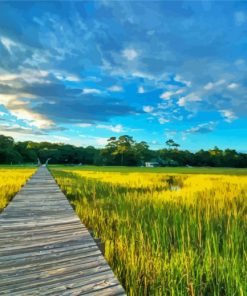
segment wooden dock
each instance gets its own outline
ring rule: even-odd
[[[124,289],[122,288],[89,232],[76,215],[66,198],[45,166],[41,167],[19,192],[0,216],[0,295],[26,295],[119,295],[125,295]]]

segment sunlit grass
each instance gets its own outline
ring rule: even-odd
[[[169,173],[176,174],[209,174],[232,175],[247,175],[247,168],[236,168],[214,167],[157,167],[153,168],[145,167],[139,167],[117,166],[102,166],[84,165],[82,166],[73,166],[73,171],[77,170],[81,171],[82,170],[100,172],[124,172],[129,173],[129,172],[152,173],[158,173],[171,174]],[[57,165],[51,165],[50,167],[52,168],[66,170],[71,170],[71,166]]]
[[[25,168],[17,167],[13,167],[15,168],[5,166],[1,166],[3,167],[0,167],[0,212],[7,206],[9,202],[13,197],[20,189],[26,182],[36,170],[35,168],[31,168],[23,167]]]
[[[247,181],[247,176],[169,174],[153,173],[103,172],[87,171],[57,168],[52,170],[56,179],[86,226],[93,229],[95,235],[105,242],[105,256],[114,271],[130,295],[245,295],[247,291],[246,277],[247,271],[246,249]]]

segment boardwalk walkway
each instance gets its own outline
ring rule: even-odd
[[[0,216],[0,295],[80,295],[124,295],[124,291],[86,228],[75,214],[66,198],[49,172],[45,167],[41,167],[16,196]]]

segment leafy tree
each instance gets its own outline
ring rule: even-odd
[[[17,163],[21,161],[22,159],[21,155],[15,149],[14,144],[14,140],[12,137],[8,137],[3,135],[0,135],[0,163]]]
[[[106,146],[102,149],[98,149],[92,146],[85,147],[76,147],[68,144],[44,142],[38,143],[30,141],[19,142],[15,143],[13,138],[2,135],[0,135],[0,163],[20,163],[37,162],[38,156],[43,163],[49,158],[51,158],[50,163],[73,164],[119,165],[143,165],[145,161],[153,160],[158,162],[164,166],[186,165],[199,166],[216,166],[239,167],[247,167],[247,153],[240,153],[235,150],[230,149],[222,150],[215,146],[214,148],[207,150],[200,150],[194,153],[187,150],[178,150],[179,145],[170,139],[165,142],[169,148],[157,150],[150,150],[148,145],[145,141],[138,142],[134,141],[133,138],[127,135],[123,135],[117,138],[113,137],[109,138]]]
[[[26,141],[24,142],[18,142],[15,144],[15,148],[20,155],[21,155],[24,162],[37,162],[37,157],[38,159],[37,153],[34,148],[33,150],[29,144],[31,142]]]
[[[120,136],[116,142],[116,146],[117,144],[115,151],[114,150],[113,155],[120,155],[121,157],[121,165],[125,164],[124,163],[124,156],[130,152],[134,143],[134,142],[133,138],[127,135],[122,135],[124,136]]]
[[[151,158],[151,154],[149,149],[149,145],[144,141],[139,142],[141,143],[136,143],[134,144],[134,148],[136,160],[138,164],[144,165],[145,161],[147,161]]]
[[[118,138],[114,137],[109,138],[105,149],[102,154],[107,162],[118,162],[122,165],[127,164],[129,163],[128,158],[128,157],[132,156],[131,158],[133,158],[133,148],[134,142],[133,138],[127,135],[123,135]],[[111,158],[108,157],[111,156]]]
[[[173,139],[170,139],[166,141],[166,144],[171,150],[172,148],[177,149],[179,146],[180,148],[180,145],[176,143]]]

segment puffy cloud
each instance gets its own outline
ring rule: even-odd
[[[223,85],[227,82],[223,79],[220,80],[213,83],[214,82],[211,82],[207,83],[204,87],[205,90],[211,90],[218,86]]]
[[[197,133],[203,134],[208,133],[214,131],[215,128],[217,124],[217,122],[209,121],[211,122],[199,124],[196,126],[186,130],[184,133],[187,134],[199,134]]]
[[[59,72],[55,71],[52,71],[53,75],[59,80],[62,80],[72,82],[77,82],[81,81],[81,79],[78,75],[67,73],[64,71],[63,72],[57,71]]]
[[[116,126],[112,125],[104,125],[98,124],[100,125],[96,125],[96,128],[100,129],[104,129],[109,130],[113,132],[118,133],[123,132],[124,130],[123,126],[120,124],[114,125]]]
[[[37,135],[44,135],[48,134],[44,131],[39,130],[28,127],[18,124],[17,123],[8,121],[4,121],[3,123],[0,123],[0,133],[9,134],[7,135],[15,136],[18,134]]]
[[[229,89],[235,89],[239,87],[240,86],[236,83],[231,83],[226,87]]]
[[[11,87],[7,85],[0,85],[0,102],[15,116],[22,120],[29,121],[29,125],[34,125],[41,128],[52,128],[54,124],[67,123],[79,123],[84,120],[87,123],[92,123],[102,121],[109,121],[112,117],[130,115],[136,113],[137,109],[128,105],[128,104],[121,100],[101,95],[96,89],[86,89],[86,93],[83,93],[80,88],[67,88],[64,84],[53,79],[49,79],[49,83],[43,82],[37,82],[27,83],[20,79],[16,79],[12,81],[16,87]]]
[[[160,124],[164,124],[170,121],[170,120],[163,117],[160,117],[158,120]]]
[[[145,93],[145,90],[143,86],[139,86],[138,89],[138,93],[143,94],[141,93]]]
[[[20,105],[18,105],[11,109],[11,114],[15,116],[18,119],[20,119],[27,123],[29,126],[33,126],[40,129],[47,129],[54,128],[55,124],[52,120],[50,120],[43,115],[36,113],[32,110],[28,109],[24,104],[24,106]]]
[[[231,122],[235,120],[236,118],[237,120],[237,117],[234,113],[233,111],[224,109],[225,110],[220,110],[221,115],[224,117],[225,121],[230,123]]]
[[[90,88],[84,88],[82,92],[84,93],[82,94],[99,94],[102,92],[98,89]]]
[[[22,81],[29,83],[49,83],[48,77],[49,73],[47,71],[41,70],[37,70],[21,67],[20,66],[17,72],[13,73],[9,72],[0,70],[0,82],[6,83],[8,85],[15,86],[19,87]]]
[[[174,96],[176,96],[181,94],[186,90],[182,89],[179,89],[175,91],[169,91],[163,92],[160,96],[160,98],[167,100]]]
[[[113,92],[122,92],[123,90],[122,86],[114,85],[113,85],[107,89],[110,91]]]
[[[134,77],[150,80],[155,80],[155,76],[154,76],[150,73],[141,71],[134,69],[136,70],[134,70],[129,74],[133,77]]]
[[[183,107],[190,104],[191,103],[195,102],[199,102],[203,100],[198,96],[198,95],[194,93],[191,93],[186,96],[180,98],[177,103],[180,107]]]
[[[174,81],[175,80],[177,82],[181,83],[185,86],[189,87],[193,84],[191,83],[193,82],[185,80],[179,75],[175,75]]]
[[[154,108],[151,106],[144,106],[143,109],[144,112],[149,113],[153,112]]]
[[[127,48],[128,49],[124,49],[122,53],[123,57],[130,61],[131,61],[137,58],[138,57],[138,53],[135,49]]]

